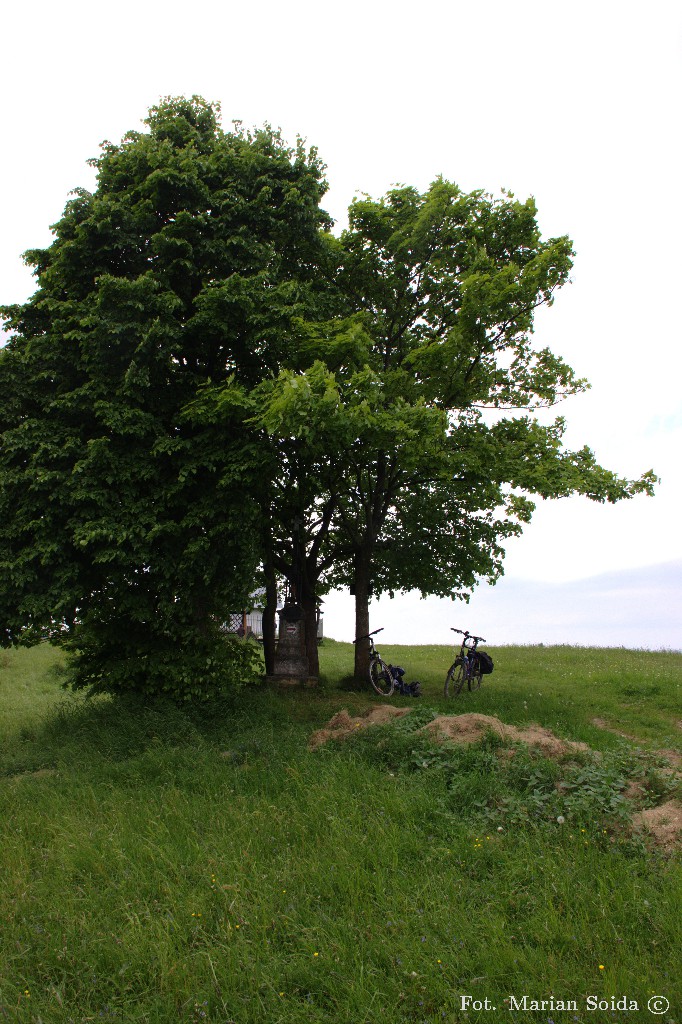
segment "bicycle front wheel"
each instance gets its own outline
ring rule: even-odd
[[[475,666],[472,670],[468,680],[468,687],[471,692],[480,688],[482,679],[482,675],[477,662]]]
[[[444,694],[446,698],[456,696],[461,692],[466,676],[466,666],[461,658],[457,658],[449,670],[446,677],[444,688]]]
[[[383,696],[390,696],[393,692],[394,686],[394,682],[392,674],[388,666],[379,658],[374,658],[370,663],[369,675],[371,684],[376,692]]]

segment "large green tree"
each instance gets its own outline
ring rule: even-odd
[[[165,100],[149,112],[146,131],[128,133],[119,144],[105,143],[97,161],[97,187],[92,193],[77,189],[55,228],[51,246],[25,254],[37,278],[37,290],[26,303],[1,310],[13,337],[0,355],[0,638],[3,644],[27,643],[39,638],[68,643],[75,652],[75,686],[168,693],[188,698],[223,685],[229,674],[244,675],[243,649],[223,643],[217,628],[222,617],[247,599],[261,555],[261,515],[256,478],[260,463],[237,409],[216,429],[181,416],[183,407],[207,380],[233,375],[249,388],[281,365],[288,321],[305,306],[327,218],[318,205],[326,187],[318,156],[300,143],[292,151],[273,130],[223,132],[215,105],[197,98]]]
[[[343,529],[354,553],[347,570],[356,594],[357,634],[368,632],[368,593],[417,587],[424,593],[443,594],[470,590],[479,577],[494,579],[502,572],[503,540],[521,529],[533,510],[528,494],[556,497],[579,492],[599,501],[616,501],[653,488],[653,473],[631,482],[599,466],[591,450],[567,451],[562,448],[563,420],[541,423],[534,411],[552,406],[587,387],[555,353],[532,346],[535,310],[552,303],[554,294],[568,279],[573,253],[568,237],[541,240],[533,199],[521,203],[508,193],[496,198],[480,191],[466,195],[454,184],[438,178],[424,194],[410,188],[395,189],[378,202],[365,197],[351,206],[348,229],[337,243],[337,283],[363,315],[372,339],[373,362],[386,398],[375,400],[383,415],[395,408],[426,406],[444,411],[438,435],[423,438],[425,459],[419,456],[419,439],[404,447],[387,444],[390,430],[363,445],[344,495]],[[355,670],[363,671],[367,651],[358,651]]]
[[[75,193],[47,249],[26,254],[37,276],[38,290],[27,303],[3,311],[14,337],[0,356],[0,627],[4,644],[47,637],[77,650],[75,685],[168,692],[189,697],[223,684],[230,665],[245,668],[219,638],[216,625],[227,609],[241,605],[253,584],[256,565],[264,570],[272,625],[276,574],[294,584],[307,616],[310,669],[315,672],[314,617],[317,596],[336,582],[355,589],[357,635],[367,633],[369,594],[406,589],[466,595],[482,576],[493,580],[501,572],[504,540],[529,521],[533,494],[555,497],[576,492],[611,502],[653,487],[652,473],[630,482],[599,466],[591,450],[564,451],[562,419],[542,423],[535,413],[586,387],[558,356],[532,345],[533,315],[567,279],[573,254],[568,238],[541,240],[533,202],[463,191],[440,178],[423,194],[409,187],[352,203],[348,229],[335,239],[319,206],[325,185],[316,152],[288,148],[272,130],[222,132],[215,107],[196,98],[164,101],[150,112],[146,131],[103,146],[96,191]],[[356,673],[366,668],[367,648],[357,647]],[[265,656],[271,660],[273,635],[270,624]]]
[[[425,594],[467,595],[480,578],[496,579],[502,571],[505,539],[521,531],[533,511],[532,494],[555,498],[578,492],[598,501],[616,501],[653,488],[653,473],[631,482],[600,466],[589,448],[571,452],[563,448],[564,422],[560,417],[543,423],[536,413],[587,387],[555,353],[532,346],[534,315],[568,279],[573,255],[569,238],[541,240],[534,201],[519,202],[506,193],[497,199],[481,191],[468,194],[440,178],[423,194],[412,188],[397,188],[378,201],[364,197],[351,205],[348,228],[338,240],[328,235],[324,271],[338,291],[345,319],[307,325],[304,344],[296,348],[295,365],[261,390],[260,424],[307,456],[321,489],[307,508],[309,573],[316,584],[347,583],[356,595],[356,636],[369,632],[369,595],[418,588]],[[355,670],[360,677],[366,670],[367,648],[358,644]],[[323,544],[319,535],[321,506],[325,511]]]

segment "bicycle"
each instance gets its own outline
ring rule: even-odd
[[[368,640],[370,645],[369,656],[369,679],[375,691],[382,696],[391,696],[395,687],[395,681],[392,672],[387,664],[382,660],[372,637],[382,631],[383,627],[365,636],[356,638],[353,642],[355,644],[363,640]]]
[[[463,637],[459,653],[447,673],[444,688],[444,697],[457,696],[461,691],[466,680],[469,692],[480,688],[482,675],[480,662],[476,654],[476,650],[479,642],[485,642],[484,638],[472,635],[468,632],[451,627],[452,632],[460,633]]]

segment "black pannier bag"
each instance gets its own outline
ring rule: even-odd
[[[405,683],[403,679],[406,670],[399,666],[388,665],[394,680],[395,693],[405,696],[421,697],[421,682]]]
[[[482,674],[489,674],[493,672],[494,665],[493,660],[487,652],[483,651],[477,651],[476,654],[481,673]]]

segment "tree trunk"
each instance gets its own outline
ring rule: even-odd
[[[362,553],[356,556],[354,574],[355,598],[355,633],[356,637],[366,636],[369,632],[369,560]],[[356,679],[364,681],[368,680],[369,666],[369,641],[363,640],[355,645],[355,656],[354,675]]]
[[[266,674],[272,674],[274,670],[276,631],[277,589],[275,573],[271,565],[265,564],[266,600],[263,610],[263,622],[262,626],[265,666]]]
[[[301,602],[304,616],[305,634],[305,644],[310,676],[319,677],[319,655],[317,641],[317,604],[314,592],[311,596],[309,593],[304,595]]]

